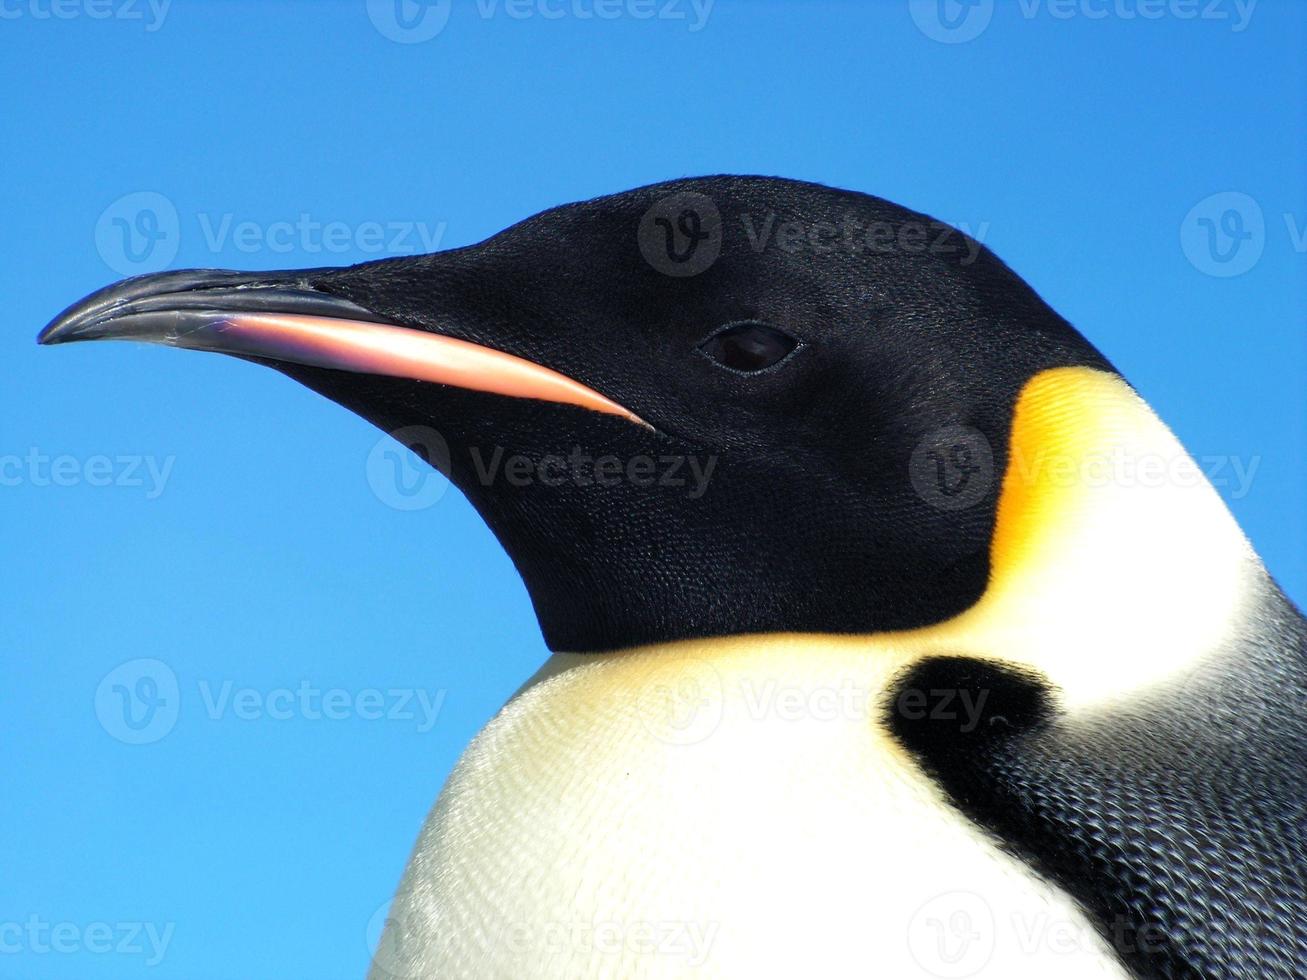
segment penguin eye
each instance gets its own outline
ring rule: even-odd
[[[699,345],[699,351],[719,365],[738,372],[753,373],[777,365],[800,346],[798,340],[779,330],[759,322],[743,322],[729,325],[719,330]]]

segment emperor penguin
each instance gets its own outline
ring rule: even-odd
[[[172,271],[125,280],[70,307],[40,334],[42,344],[120,338],[225,353],[270,366],[393,433],[439,432],[439,466],[470,499],[523,576],[551,656],[464,751],[419,835],[373,960],[372,978],[866,978],[1307,977],[1307,629],[1194,461],[1111,363],[986,247],[945,224],[873,196],[780,178],[718,176],[669,182],[544,211],[474,246],[347,267],[276,272]]]

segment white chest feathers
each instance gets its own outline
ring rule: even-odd
[[[470,744],[421,834],[376,956],[372,976],[413,978],[846,977],[1116,978],[1126,975],[1074,905],[957,814],[876,722],[887,682],[913,655],[835,640],[814,646],[812,638],[763,637],[722,640],[627,654],[558,657]],[[954,711],[963,725],[974,705],[929,705],[929,710]]]

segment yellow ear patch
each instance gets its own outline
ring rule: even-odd
[[[1071,368],[1050,370],[1035,377],[1022,391],[1015,409],[1011,437],[1008,468],[1004,476],[991,549],[991,565],[994,581],[1012,576],[1022,564],[1034,561],[1040,544],[1047,544],[1048,531],[1073,514],[1077,500],[1071,486],[1081,461],[1112,439],[1113,416],[1121,414],[1122,403],[1129,401],[1122,382],[1103,373]]]
[[[1024,387],[1015,409],[1008,465],[1003,481],[992,545],[990,585],[976,606],[951,621],[908,634],[914,642],[1015,662],[1039,670],[1063,690],[1068,707],[1091,704],[1159,681],[1214,650],[1235,626],[1255,558],[1219,496],[1174,436],[1129,386],[1116,375],[1085,368],[1057,368],[1038,374]]]

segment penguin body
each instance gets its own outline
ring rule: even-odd
[[[413,853],[373,965],[373,977],[775,976],[1294,977],[1307,974],[1305,766],[1307,762],[1307,628],[1268,576],[1219,498],[1167,429],[1104,358],[989,251],[936,221],[875,198],[792,181],[725,177],[673,182],[545,212],[471,248],[344,269],[245,274],[201,270],[130,280],[73,306],[41,335],[49,343],[117,336],[220,351],[266,363],[415,444],[468,495],[522,572],[554,656],[472,743],[444,789]],[[758,245],[769,219],[805,222],[812,248]],[[694,462],[707,477],[695,493],[649,472],[658,460]],[[850,227],[890,229],[877,246],[842,247],[827,232]],[[487,458],[527,459],[535,481],[487,475]],[[412,432],[438,429],[443,455]]]
[[[1155,485],[1064,478],[1115,452],[1184,466],[1188,458],[1173,436],[1119,379],[1076,368],[1034,379],[1013,429],[1014,457],[1000,498],[994,573],[982,602],[955,620],[917,630],[852,637],[788,633],[708,639],[599,655],[558,654],[469,747],[426,825],[393,906],[374,976],[785,976],[808,969],[821,975],[1047,977],[1218,976],[1254,961],[1261,975],[1292,977],[1303,958],[1302,880],[1301,745],[1286,741],[1279,769],[1247,757],[1267,714],[1305,730],[1292,678],[1273,673],[1281,650],[1304,649],[1289,606],[1265,574],[1217,495],[1202,479]],[[1276,849],[1248,857],[1258,780],[1286,807],[1271,815]],[[594,845],[583,862],[566,859],[577,830]],[[1204,847],[1215,842],[1240,860],[1229,870]],[[1242,912],[1210,925],[1233,893]],[[1172,584],[1160,598],[1149,582]],[[1257,657],[1248,638],[1264,637]]]

